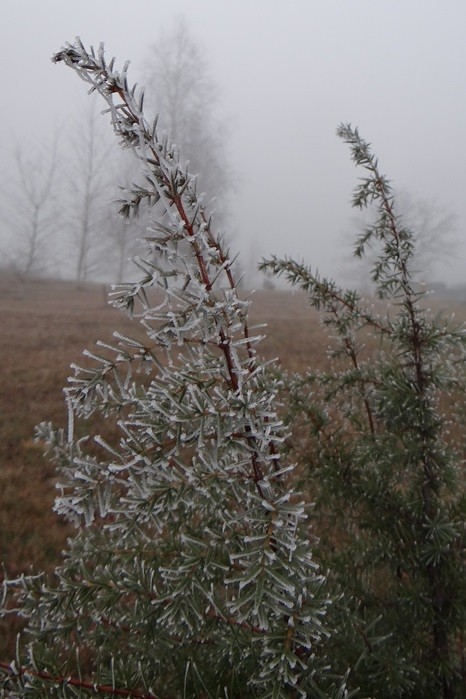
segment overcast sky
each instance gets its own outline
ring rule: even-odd
[[[78,34],[86,45],[105,42],[107,55],[116,56],[119,65],[131,59],[130,77],[139,80],[149,47],[162,29],[169,30],[182,14],[209,60],[213,77],[220,86],[221,111],[227,116],[230,135],[229,148],[238,179],[231,226],[246,259],[272,253],[301,256],[323,273],[339,274],[350,217],[349,201],[358,174],[350,160],[347,147],[334,136],[338,122],[352,122],[373,145],[383,170],[398,186],[418,197],[438,200],[458,216],[458,237],[466,241],[466,205],[464,164],[466,160],[466,0],[264,0],[78,0],[1,0],[0,53],[2,72],[0,145],[6,164],[13,145],[52,136],[55,128],[70,123],[85,93],[85,85],[65,66],[51,64],[50,56]],[[448,266],[448,281],[463,282],[465,244]],[[0,185],[10,177],[8,167],[2,166]]]

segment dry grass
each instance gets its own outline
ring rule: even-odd
[[[62,390],[70,373],[69,363],[81,361],[83,349],[93,347],[96,339],[109,340],[116,329],[129,334],[134,333],[134,325],[124,314],[108,306],[105,288],[101,285],[89,285],[79,290],[73,283],[34,280],[22,283],[10,277],[0,278],[0,309],[2,321],[0,348],[0,557],[10,576],[33,570],[51,570],[57,562],[70,528],[52,512],[54,496],[54,468],[43,455],[41,448],[33,440],[34,426],[42,421],[51,421],[58,426],[65,425],[66,415]],[[260,348],[265,359],[278,358],[283,367],[294,370],[324,365],[327,342],[316,313],[309,308],[303,295],[274,291],[261,291],[252,296],[252,322],[268,323],[267,336]],[[0,626],[0,658],[11,652],[14,632],[12,624],[4,621]]]
[[[68,526],[53,513],[55,470],[42,453],[42,448],[34,442],[34,426],[42,421],[51,421],[58,426],[65,425],[66,415],[62,389],[71,373],[69,363],[80,361],[83,349],[92,347],[96,339],[110,339],[115,326],[125,331],[130,322],[123,315],[107,305],[104,287],[97,285],[78,290],[74,284],[59,282],[31,281],[23,283],[9,277],[0,278],[0,310],[2,321],[0,349],[0,562],[4,563],[9,576],[31,571],[51,570],[57,561],[69,531]],[[0,624],[0,658],[11,647],[13,630],[7,621]]]

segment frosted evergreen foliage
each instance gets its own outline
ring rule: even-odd
[[[446,698],[464,697],[464,611],[465,607],[464,542],[465,501],[464,492],[464,373],[466,328],[434,315],[426,309],[426,296],[412,280],[414,236],[397,215],[392,190],[367,142],[350,126],[342,125],[337,133],[350,147],[354,161],[365,173],[354,193],[353,206],[373,208],[374,222],[356,241],[355,254],[361,257],[371,245],[376,256],[371,275],[380,301],[369,304],[355,291],[344,289],[292,260],[274,258],[263,263],[263,269],[283,276],[307,293],[311,304],[322,312],[324,322],[332,335],[330,370],[285,377],[288,394],[288,420],[294,431],[291,450],[306,468],[305,486],[316,500],[315,514],[321,539],[316,551],[323,567],[330,570],[329,578],[342,593],[341,603],[333,606],[327,621],[340,632],[332,636],[330,653],[335,671],[350,667],[349,688],[356,688],[358,696]]]
[[[5,581],[4,613],[18,613],[28,624],[19,642],[17,659],[1,670],[4,697],[84,697],[100,695],[154,698],[179,696],[268,697],[347,696],[340,679],[334,679],[324,650],[327,637],[323,624],[328,603],[323,578],[311,556],[306,507],[292,485],[293,465],[280,458],[286,431],[277,412],[282,385],[257,358],[256,347],[261,335],[248,327],[248,302],[240,299],[232,270],[233,260],[214,231],[194,177],[181,163],[168,139],[158,140],[156,124],[148,125],[143,116],[143,93],[127,86],[127,64],[121,73],[105,60],[103,49],[88,52],[79,40],[58,52],[53,59],[70,67],[103,98],[121,146],[131,149],[140,164],[147,185],[125,192],[119,207],[129,217],[145,204],[155,207],[157,218],[146,240],[148,253],[137,261],[141,280],[115,288],[112,303],[136,316],[143,330],[132,339],[116,334],[114,345],[100,345],[82,368],[77,367],[66,393],[70,418],[67,432],[44,424],[38,429],[58,465],[60,480],[56,511],[75,524],[76,531],[53,578],[29,577]],[[116,423],[120,436],[112,441],[98,435],[84,436],[99,412]]]
[[[154,222],[146,238],[146,253],[136,260],[140,281],[116,286],[112,302],[135,317],[134,338],[115,334],[114,344],[100,344],[75,370],[66,391],[69,414],[67,431],[43,424],[37,431],[57,462],[60,481],[56,510],[77,528],[52,579],[39,575],[4,581],[1,613],[25,619],[15,661],[0,663],[0,691],[5,699],[100,696],[163,699],[174,697],[329,697],[455,699],[465,695],[464,622],[465,596],[464,555],[464,460],[465,328],[425,310],[425,296],[413,280],[414,236],[398,215],[391,187],[369,146],[350,125],[337,130],[364,174],[354,194],[354,206],[374,209],[374,221],[355,243],[356,257],[374,248],[373,280],[378,298],[372,303],[292,260],[271,259],[262,265],[267,272],[282,275],[306,292],[332,335],[329,370],[290,375],[260,361],[257,352],[261,329],[248,326],[248,302],[239,296],[231,256],[213,227],[204,197],[196,192],[196,177],[183,166],[171,142],[143,119],[143,93],[127,85],[127,64],[120,74],[100,50],[88,52],[79,41],[62,49],[53,59],[66,64],[103,97],[120,145],[135,154],[143,177],[120,197],[119,211],[128,218],[147,206]],[[104,416],[105,432],[96,435],[97,418]]]

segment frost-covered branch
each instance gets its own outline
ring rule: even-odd
[[[134,153],[144,175],[144,187],[133,187],[122,196],[121,206],[124,214],[136,213],[139,206],[153,206],[154,222],[145,241],[148,251],[135,260],[142,280],[115,288],[113,304],[128,311],[140,321],[135,338],[120,335],[89,355],[86,367],[78,367],[66,393],[70,414],[68,433],[43,424],[38,431],[58,464],[60,479],[56,510],[78,527],[52,585],[32,577],[3,583],[14,593],[32,639],[29,653],[52,654],[57,662],[67,656],[78,636],[91,659],[90,673],[108,675],[111,661],[116,687],[152,688],[165,696],[185,696],[189,672],[212,684],[214,695],[231,683],[244,682],[259,696],[306,696],[309,688],[322,682],[328,687],[341,687],[341,679],[325,678],[326,658],[321,646],[328,635],[322,621],[329,604],[323,576],[313,561],[307,522],[307,506],[292,486],[294,466],[280,458],[286,433],[279,413],[282,384],[257,357],[258,334],[248,328],[248,302],[240,298],[230,256],[214,227],[193,175],[182,165],[170,140],[158,137],[156,124],[149,126],[143,115],[143,93],[127,84],[127,63],[120,74],[104,56],[103,48],[87,51],[79,40],[56,54],[53,60],[67,64],[104,99],[120,144]],[[79,438],[98,413],[115,422],[120,436],[116,443],[97,433]]]
[[[251,373],[255,367],[254,351],[245,317],[245,304],[240,303],[236,294],[236,284],[231,267],[232,263],[212,229],[212,222],[196,192],[196,178],[180,165],[172,145],[166,139],[159,143],[155,124],[150,128],[143,116],[144,93],[128,86],[126,64],[121,74],[114,70],[113,59],[107,66],[102,45],[97,53],[86,51],[79,39],[74,46],[69,46],[54,56],[55,63],[62,61],[77,71],[80,77],[103,96],[106,101],[115,132],[121,139],[121,144],[132,149],[142,164],[145,177],[149,185],[148,196],[151,202],[161,201],[169,223],[160,223],[155,230],[163,237],[151,240],[160,253],[168,253],[167,245],[188,241],[197,263],[197,272],[184,260],[184,285],[197,292],[198,303],[215,308],[217,317],[217,344],[223,353],[231,390],[237,392],[246,369],[238,363],[238,355],[233,346],[229,330],[231,324],[228,309],[221,308],[213,290],[224,275],[231,290],[227,300],[227,305],[235,305],[248,358],[247,371]],[[253,478],[260,493],[263,474],[260,455],[257,449],[253,449],[252,458]],[[126,200],[127,207],[137,209],[140,203],[140,192],[136,192],[133,199]],[[252,427],[246,424],[244,434],[249,443],[254,447],[254,439]],[[180,330],[178,326],[176,339],[180,340]],[[131,294],[127,302],[133,302]]]
[[[458,476],[465,444],[460,442],[461,456],[452,449],[451,416],[457,409],[463,424],[464,372],[457,372],[457,360],[466,354],[464,326],[452,328],[451,322],[432,319],[421,303],[423,293],[413,282],[415,236],[396,213],[397,209],[389,180],[382,174],[370,146],[351,125],[340,125],[337,133],[350,147],[354,162],[365,171],[354,193],[353,205],[358,208],[373,206],[376,220],[356,240],[355,255],[360,257],[373,247],[372,279],[377,296],[383,301],[383,317],[368,310],[356,291],[340,289],[333,281],[322,279],[305,266],[288,259],[265,261],[262,266],[304,290],[313,306],[323,312],[323,323],[334,332],[330,369],[287,379],[289,422],[296,425],[298,418],[309,425],[309,439],[301,445],[302,459],[317,498],[321,537],[319,552],[324,563],[335,573],[345,591],[346,606],[334,619],[346,640],[336,641],[334,658],[342,654],[356,671],[359,692],[376,696],[417,695],[454,699],[465,681],[461,670],[464,581],[460,560],[464,554],[464,501]],[[360,659],[355,663],[354,650],[363,638]],[[379,684],[375,667],[381,663],[383,682]],[[410,638],[409,646],[401,642],[405,632]]]

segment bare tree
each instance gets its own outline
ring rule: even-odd
[[[457,216],[446,205],[434,200],[422,198],[416,198],[405,190],[397,193],[398,207],[405,226],[415,231],[415,241],[418,270],[424,281],[429,281],[442,275],[441,266],[452,260],[458,246],[458,242],[455,237],[457,222]]]
[[[198,191],[206,191],[221,203],[221,209],[225,210],[225,201],[232,186],[232,172],[228,164],[225,149],[226,137],[225,126],[217,116],[218,98],[218,88],[210,75],[209,66],[204,53],[191,34],[186,20],[182,17],[170,32],[160,35],[151,49],[145,76],[146,94],[151,104],[160,115],[159,128],[167,133],[189,162],[189,170],[198,176]]]
[[[74,223],[71,229],[72,245],[75,251],[75,270],[74,275],[78,283],[82,283],[98,271],[100,265],[99,256],[105,245],[103,230],[108,201],[111,197],[110,188],[111,183],[108,171],[109,145],[100,128],[102,121],[93,103],[78,130],[78,135],[74,145],[75,159],[75,169],[73,178],[70,182],[72,190],[71,192]]]
[[[51,243],[58,224],[57,210],[54,206],[54,183],[56,179],[57,155],[57,138],[55,137],[51,145],[32,154],[29,148],[27,158],[22,149],[18,147],[15,153],[16,177],[7,189],[2,212],[2,220],[13,238],[12,253],[7,253],[7,260],[18,273],[25,276],[49,272],[53,255]]]

